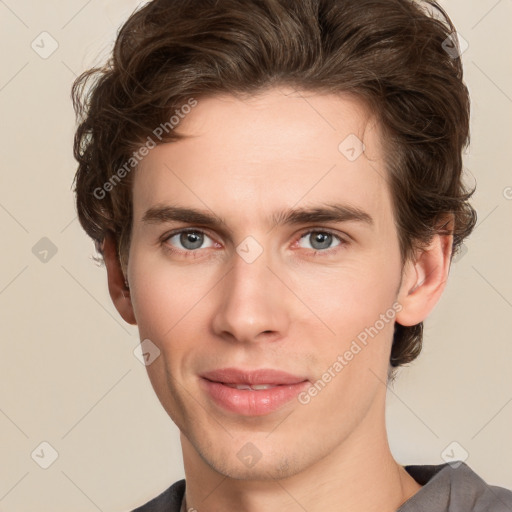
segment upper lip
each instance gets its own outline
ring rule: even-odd
[[[245,370],[234,368],[223,368],[204,373],[200,376],[206,379],[215,382],[230,384],[237,384],[260,385],[264,384],[275,385],[289,385],[307,381],[305,377],[298,376],[279,370],[265,368],[253,370]]]

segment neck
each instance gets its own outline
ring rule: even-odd
[[[181,437],[186,481],[186,510],[195,509],[201,512],[211,512],[221,510],[237,510],[241,512],[254,512],[264,510],[268,512],[294,511],[323,512],[327,510],[373,512],[394,512],[422,487],[392,457],[388,444],[383,409],[368,412],[363,424],[328,455],[300,472],[282,479],[254,480],[243,480],[232,478],[215,470],[204,461],[187,438],[182,433]]]

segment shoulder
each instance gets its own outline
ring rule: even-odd
[[[405,468],[414,479],[424,486],[401,506],[398,512],[420,512],[424,511],[439,512],[512,512],[512,491],[504,488],[488,484],[466,464],[461,462],[460,464],[450,464],[418,466],[406,466]]]
[[[456,469],[450,467],[450,471],[454,474],[453,480],[457,494],[465,494],[471,499],[468,499],[468,506],[473,506],[474,512],[485,512],[489,511],[496,512],[512,512],[512,491],[508,489],[490,484],[485,481],[467,465],[463,464],[462,466]]]
[[[133,510],[132,512],[180,512],[181,504],[185,489],[185,480],[183,479],[176,482],[167,489],[147,503]]]

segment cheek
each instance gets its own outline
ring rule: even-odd
[[[330,332],[322,328],[324,336],[318,337],[318,331],[312,325],[319,326],[318,320],[312,317],[299,328],[311,334],[308,338],[314,339],[314,344],[307,347],[319,358],[314,370],[317,378],[321,379],[324,372],[332,371],[336,376],[329,392],[323,395],[325,400],[340,401],[338,393],[343,389],[344,399],[350,407],[357,405],[350,403],[353,397],[374,393],[386,378],[393,335],[396,312],[396,292],[400,279],[399,259],[393,269],[391,255],[367,254],[354,258],[348,263],[348,257],[343,266],[308,273],[302,272],[296,282],[301,282],[302,289],[298,295],[307,294],[309,307],[328,327]],[[368,377],[361,381],[361,374]]]
[[[186,322],[190,312],[205,299],[209,288],[209,278],[203,270],[198,267],[190,268],[170,264],[162,253],[139,252],[135,251],[130,255],[131,275],[132,302],[139,329],[141,335],[149,338],[164,339],[170,336],[176,326]]]
[[[204,346],[208,346],[209,332],[208,328],[212,305],[212,296],[211,289],[215,282],[212,278],[211,269],[207,272],[198,266],[189,268],[169,264],[163,256],[149,253],[141,254],[135,253],[131,260],[133,285],[132,302],[141,340],[149,339],[160,349],[160,357],[147,367],[148,374],[157,394],[168,393],[168,388],[175,388],[177,381],[183,382],[190,377],[187,373],[193,368],[195,359]]]
[[[335,267],[314,267],[304,268],[294,274],[293,286],[299,296],[305,298],[304,303],[339,336],[344,339],[355,335],[357,331],[374,324],[377,319],[391,307],[395,299],[400,277],[398,268],[394,270],[391,266],[372,254],[348,260]]]

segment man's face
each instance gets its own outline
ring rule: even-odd
[[[344,446],[363,444],[383,430],[387,370],[393,333],[393,308],[400,285],[401,271],[400,253],[378,132],[359,103],[347,97],[303,93],[303,97],[283,89],[271,89],[244,102],[227,95],[202,99],[178,127],[191,138],[153,148],[135,172],[133,194],[134,218],[128,272],[133,307],[141,338],[155,343],[161,354],[146,368],[159,399],[190,444],[210,467],[233,478],[274,478],[295,474]],[[294,397],[272,403],[280,392],[268,390],[237,390],[223,384],[211,385],[202,377],[208,372],[224,368],[281,370],[308,382],[290,388]],[[198,221],[142,221],[148,209],[166,206],[199,210],[224,222],[210,227]],[[291,210],[319,209],[338,204],[363,214],[343,220],[296,218],[296,222],[274,222]],[[307,391],[318,379],[324,383],[316,395]],[[356,157],[361,148],[356,138],[364,139],[365,153]],[[177,231],[191,230],[188,236]]]

